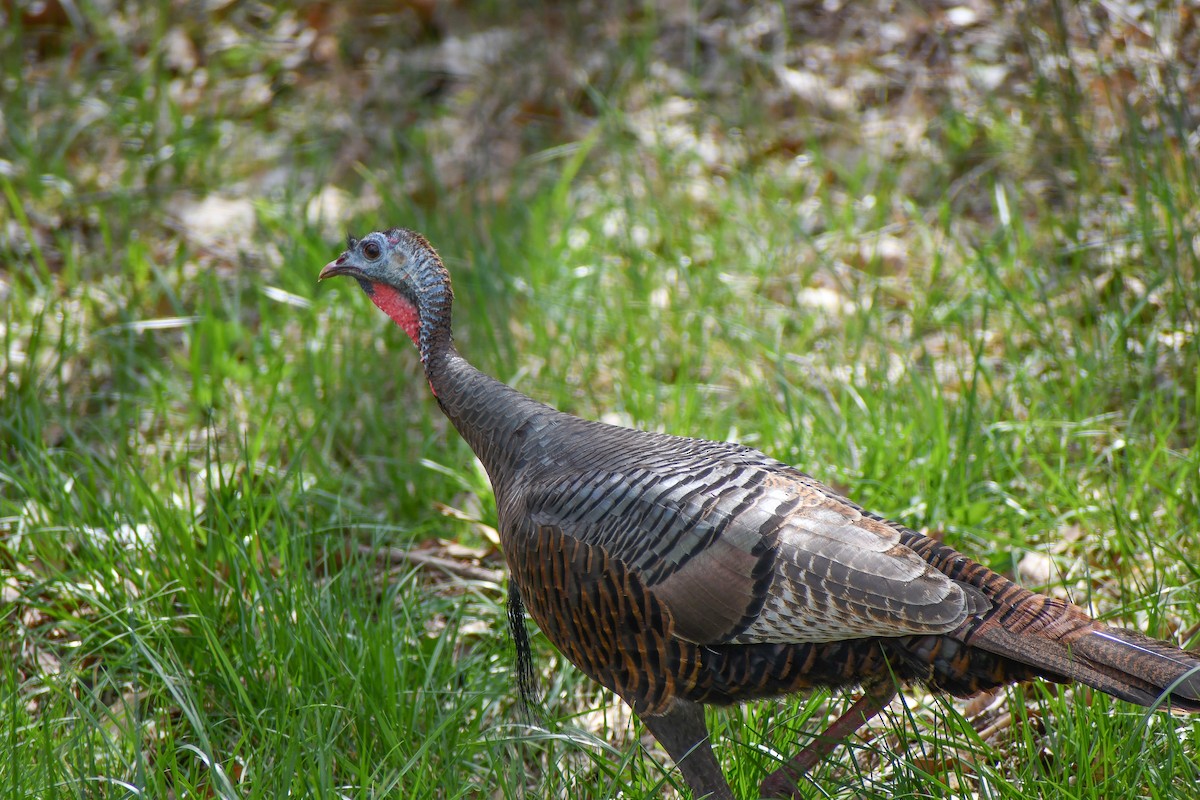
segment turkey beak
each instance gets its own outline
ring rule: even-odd
[[[318,276],[318,281],[322,281],[328,278],[339,275],[346,274],[352,270],[345,262],[347,254],[343,253],[335,260],[330,262],[322,268]]]

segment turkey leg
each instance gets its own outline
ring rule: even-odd
[[[894,682],[889,679],[864,686],[864,695],[846,712],[789,762],[768,776],[759,787],[764,798],[800,798],[796,782],[810,769],[832,752],[835,748],[888,705],[898,692]]]
[[[730,787],[712,751],[702,705],[677,699],[666,713],[658,716],[644,715],[642,721],[679,767],[688,784],[693,788],[696,798],[705,798],[709,800],[735,800]]]

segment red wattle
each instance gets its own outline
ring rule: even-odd
[[[374,283],[372,287],[374,291],[368,295],[373,303],[386,314],[399,326],[405,331],[414,344],[419,345],[419,314],[415,305],[392,287],[381,283]]]

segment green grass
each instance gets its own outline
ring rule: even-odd
[[[211,24],[159,3],[127,17],[80,5],[83,30],[4,25],[0,201],[0,792],[4,797],[656,797],[686,790],[621,707],[534,637],[545,698],[541,721],[527,721],[516,705],[501,559],[488,536],[496,516],[485,476],[430,399],[410,343],[349,283],[318,288],[314,276],[341,244],[304,209],[327,182],[378,201],[335,221],[338,232],[406,224],[429,234],[455,276],[457,340],[476,365],[539,399],[581,416],[754,445],[1011,575],[1030,551],[1052,559],[1050,587],[1112,619],[1195,648],[1200,617],[1200,358],[1196,156],[1185,143],[1190,109],[1175,79],[1104,107],[1084,91],[1119,98],[1125,74],[1104,59],[1092,64],[1055,19],[1025,18],[1028,93],[948,95],[920,121],[925,150],[885,149],[856,116],[771,106],[775,74],[744,52],[721,51],[735,90],[706,84],[705,42],[648,12],[598,48],[622,66],[592,76],[577,105],[593,117],[585,134],[560,140],[534,125],[512,170],[454,184],[435,166],[440,121],[466,101],[420,97],[426,75],[391,86],[359,83],[366,45],[430,46],[431,35],[402,15],[332,28],[343,61],[321,61],[298,44],[294,12],[235,8]],[[810,797],[1192,797],[1200,774],[1200,726],[1086,693],[1035,684],[1011,689],[978,722],[1012,716],[984,741],[963,714],[980,710],[913,690],[869,734],[823,763],[803,790]],[[844,702],[819,693],[712,714],[719,755],[742,797]],[[249,234],[199,238],[181,208],[208,192],[251,199]],[[690,138],[646,137],[648,109],[702,139],[718,113],[735,113],[745,139],[717,136],[715,162]],[[684,35],[679,79],[698,97],[698,110],[671,118],[658,45]],[[464,578],[392,557],[390,548],[419,548],[483,569]],[[201,51],[207,89],[171,57],[168,32],[187,34]],[[339,114],[368,125],[350,167]],[[875,109],[900,126],[904,109],[883,101]],[[246,90],[266,76],[270,103]]]

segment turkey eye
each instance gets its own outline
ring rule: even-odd
[[[368,259],[373,261],[379,258],[382,252],[380,245],[377,243],[372,241],[364,244],[362,250],[364,256]]]

